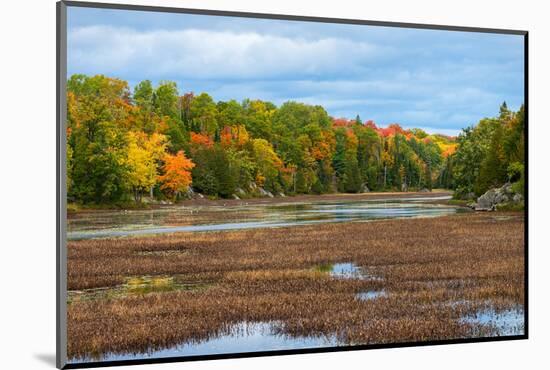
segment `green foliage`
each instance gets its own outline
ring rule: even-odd
[[[512,188],[523,195],[524,181],[523,177],[524,155],[524,109],[522,105],[517,113],[510,111],[505,103],[501,105],[498,118],[483,119],[475,126],[464,129],[458,138],[458,146],[456,151],[447,161],[446,165],[440,176],[441,183],[453,185],[457,198],[473,192],[478,196],[491,188],[500,186],[507,181],[515,182]]]
[[[137,83],[131,95],[126,81],[101,76],[72,75],[68,82],[67,184],[69,198],[80,204],[123,204],[132,198],[139,202],[144,193],[158,199],[170,198],[174,192],[165,182],[167,168],[178,176],[177,194],[184,194],[189,183],[197,191],[212,197],[231,197],[243,190],[251,195],[260,193],[258,186],[275,194],[282,192],[293,194],[321,194],[335,191],[357,193],[367,187],[371,190],[415,190],[435,186],[455,189],[457,194],[480,193],[507,180],[512,181],[516,189],[524,189],[524,109],[512,113],[504,103],[497,118],[481,120],[476,126],[465,129],[457,138],[427,133],[420,129],[405,130],[396,124],[380,129],[371,121],[363,122],[358,115],[353,120],[331,118],[323,107],[290,101],[278,107],[270,102],[246,99],[241,103],[234,100],[215,102],[208,93],[180,95],[175,82],[163,81],[156,87],[148,80]],[[168,167],[167,160],[179,156],[187,163],[187,173],[174,159]]]
[[[170,117],[174,119],[178,118],[178,91],[177,86],[175,82],[166,81],[162,81],[158,87],[157,87],[153,96],[153,104],[157,112],[161,116],[166,116]]]
[[[218,112],[217,107],[210,95],[202,93],[192,100],[190,108],[190,119],[192,123],[192,130],[196,132],[203,132],[212,135],[216,133],[218,129]]]
[[[198,191],[208,195],[217,195],[228,199],[235,191],[236,182],[235,174],[230,164],[230,160],[226,152],[219,146],[217,145],[209,148],[201,148],[195,151],[192,157],[196,166],[192,169],[193,184],[194,188]]]
[[[492,134],[490,143],[486,154],[479,168],[479,174],[474,185],[474,191],[477,195],[481,195],[491,188],[498,186],[505,182],[506,178],[506,167],[504,150],[502,146],[503,130],[504,130],[501,124],[497,124]]]

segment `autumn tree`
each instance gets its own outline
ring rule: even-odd
[[[252,145],[253,155],[257,170],[255,178],[258,185],[263,186],[269,191],[276,192],[280,190],[279,175],[279,171],[283,165],[282,161],[275,152],[271,144],[267,140],[261,139],[252,139]]]
[[[183,151],[179,151],[176,155],[166,154],[164,157],[163,174],[159,176],[159,180],[162,184],[160,188],[176,199],[180,194],[188,189],[192,182],[191,171],[196,165],[191,160],[186,157]]]
[[[144,191],[149,191],[152,197],[152,190],[157,181],[158,173],[157,169],[159,161],[164,158],[166,147],[166,136],[154,133],[149,138],[144,132],[128,132],[127,164],[128,170],[128,184],[131,188],[136,202],[140,202]]]
[[[258,185],[274,193],[297,193],[358,192],[367,187],[373,190],[414,190],[436,186],[454,189],[457,196],[477,194],[508,181],[519,191],[525,187],[525,112],[523,106],[515,113],[504,102],[494,118],[486,118],[466,129],[457,137],[429,133],[421,129],[407,129],[396,123],[383,127],[369,120],[330,117],[323,107],[290,101],[278,106],[268,101],[244,99],[241,103],[234,100],[216,102],[207,92],[196,95],[191,91],[181,95],[175,82],[161,81],[155,88],[149,79],[138,83],[131,94],[125,81],[100,75],[88,76],[78,74],[70,77],[67,83],[67,191],[70,200],[83,203],[119,203],[134,199],[137,203],[148,190],[152,197],[161,190],[176,198],[192,183],[195,190],[214,197],[231,197],[244,191],[252,195]]]
[[[68,128],[71,132],[68,143],[71,148],[72,156],[69,169],[71,182],[69,197],[84,202],[93,202],[98,203],[119,201],[123,199],[128,188],[124,180],[128,171],[125,160],[127,156],[127,138],[125,130],[125,123],[129,116],[132,108],[129,99],[129,91],[126,82],[116,79],[112,79],[101,75],[90,77],[75,74],[68,82]]]

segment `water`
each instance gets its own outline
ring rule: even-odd
[[[360,279],[363,277],[361,271],[359,267],[352,263],[337,263],[332,266],[330,273],[330,275],[337,278],[350,279]]]
[[[180,281],[181,275],[176,275],[172,276],[135,276],[126,278],[125,283],[117,286],[100,288],[95,288],[80,290],[68,290],[68,303],[87,300],[120,298],[133,295],[145,295],[151,293],[159,293],[170,292],[180,290],[199,290],[208,288],[209,284],[207,283],[188,282]]]
[[[495,309],[491,308],[482,309],[472,316],[466,316],[462,318],[463,321],[472,324],[492,326],[496,331],[497,335],[501,336],[520,335],[524,335],[524,311],[522,307],[517,307],[515,308],[497,312]]]
[[[372,300],[381,297],[386,297],[387,293],[383,290],[369,290],[369,291],[357,293],[356,295],[356,299],[364,301]]]
[[[150,210],[112,211],[100,211],[80,213],[68,219],[68,240],[116,237],[183,232],[196,232],[281,227],[287,226],[306,225],[329,222],[350,222],[419,217],[438,217],[466,211],[464,208],[426,203],[450,198],[450,196],[437,196],[415,197],[338,202],[291,203],[275,205],[267,204],[196,207],[173,206]]]
[[[242,322],[230,327],[228,331],[214,338],[203,341],[182,343],[165,349],[155,350],[139,353],[108,353],[98,357],[89,357],[73,359],[69,362],[74,363],[96,361],[115,361],[154,358],[160,358],[186,356],[220,354],[264,351],[329,347],[333,347],[339,344],[334,336],[322,337],[293,337],[275,332],[278,323],[262,322]]]
[[[384,280],[380,277],[370,273],[366,268],[357,266],[357,265],[351,262],[343,262],[345,263],[326,264],[322,264],[315,267],[314,270],[321,272],[330,274],[333,277],[339,279],[349,279],[372,280]]]

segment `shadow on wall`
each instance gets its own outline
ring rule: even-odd
[[[34,354],[34,358],[35,358],[43,363],[52,367],[55,367],[56,365],[56,355],[51,353],[47,353],[49,354]]]

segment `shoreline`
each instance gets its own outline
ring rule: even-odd
[[[143,206],[120,208],[107,205],[103,209],[103,205],[94,206],[87,208],[70,209],[70,205],[68,206],[67,213],[68,217],[76,214],[102,212],[143,210],[143,211],[167,208],[184,207],[232,206],[261,205],[274,205],[295,204],[311,202],[327,202],[348,201],[377,200],[407,197],[416,198],[446,196],[452,196],[453,191],[445,189],[435,189],[430,192],[379,192],[357,193],[338,193],[314,195],[310,194],[306,194],[282,197],[278,196],[272,198],[268,197],[240,199],[210,199],[206,198],[200,199],[189,199],[171,204],[143,204]],[[83,207],[79,205],[75,207]]]

